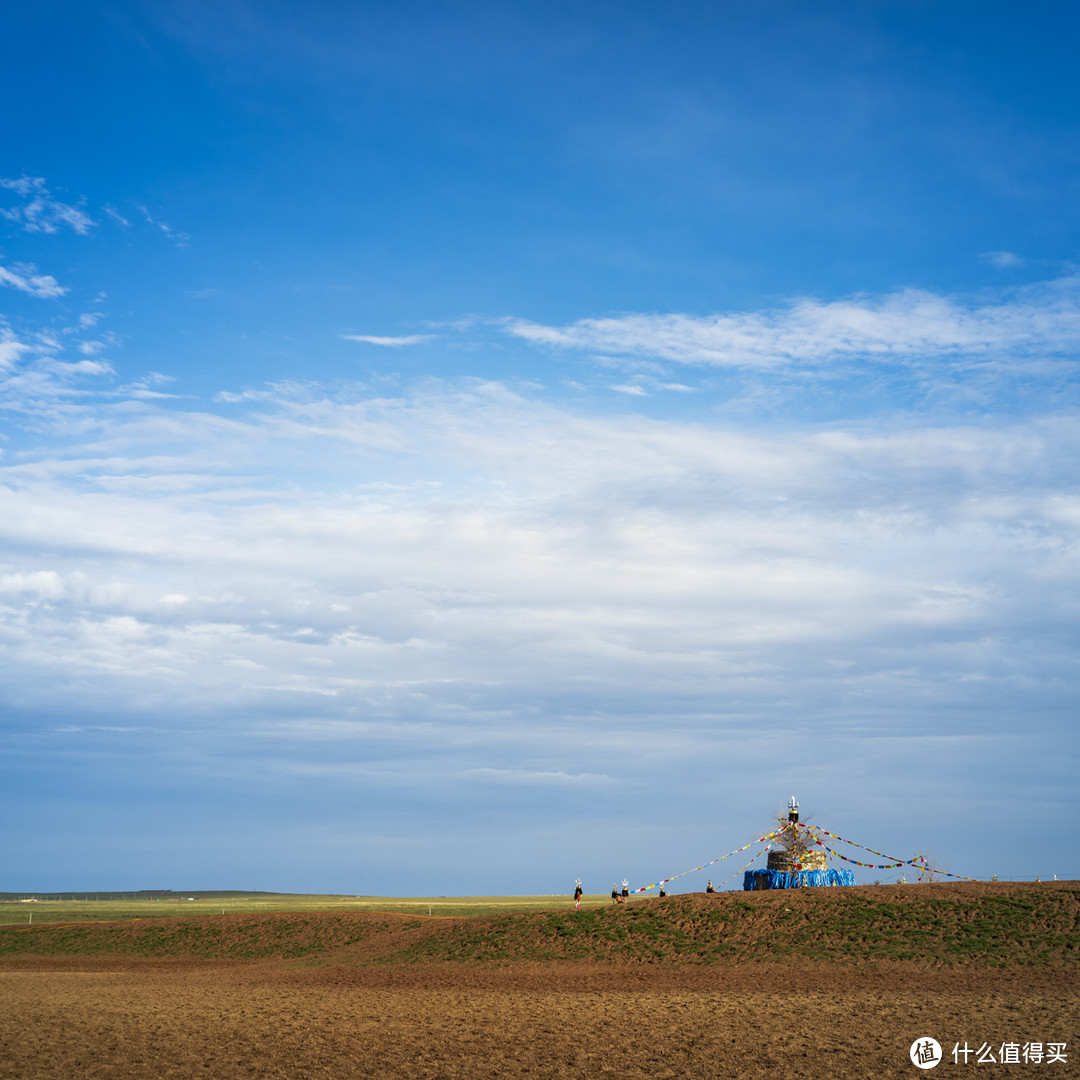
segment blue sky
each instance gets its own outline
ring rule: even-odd
[[[760,836],[792,791],[825,828],[901,857],[927,851],[956,874],[1080,877],[1054,826],[1077,810],[1078,334],[1079,330],[1077,9],[1067,4],[871,3],[404,5],[188,3],[68,4],[9,12],[0,54],[18,103],[0,116],[0,784],[6,809],[4,889],[243,888],[390,894],[535,893],[649,884]]]

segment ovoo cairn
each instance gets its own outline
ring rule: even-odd
[[[814,850],[819,841],[811,828],[799,824],[799,804],[793,795],[788,803],[788,814],[786,824],[782,819],[779,835],[768,854],[767,869],[745,871],[743,887],[744,891],[806,887],[856,885],[852,871],[828,868],[826,852],[822,849]]]

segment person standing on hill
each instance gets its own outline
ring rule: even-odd
[[[612,888],[611,895],[612,904],[616,904],[620,902],[620,898],[618,892],[617,885],[613,884]]]
[[[627,900],[629,896],[628,881],[625,879],[622,885],[621,897],[623,901]]]
[[[580,904],[583,893],[582,885],[580,880],[577,880],[574,894],[575,910],[580,910]]]
[[[712,881],[710,880],[707,885],[706,892],[708,894],[713,894],[715,891]]]

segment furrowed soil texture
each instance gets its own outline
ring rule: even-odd
[[[920,1035],[938,1039],[946,1059],[927,1076],[1072,1076],[1080,1026],[1080,882],[1017,885],[981,883],[679,896],[616,907],[449,919],[343,912],[148,919],[118,923],[0,927],[0,1078],[282,1077],[882,1077],[923,1075],[908,1060],[909,1045]],[[1000,1064],[1002,1045],[1065,1044],[1065,1062]],[[953,1044],[973,1050],[966,1064],[953,1062]]]

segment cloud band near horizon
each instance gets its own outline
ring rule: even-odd
[[[771,310],[709,315],[630,313],[602,318],[584,318],[561,328],[519,319],[506,320],[507,332],[535,344],[614,357],[640,358],[711,367],[775,368],[790,364],[809,365],[858,360],[926,364],[937,360],[1014,362],[1039,357],[1075,357],[1080,333],[1080,275],[1070,275],[989,298],[947,297],[912,287],[880,297],[865,296],[829,301],[800,297]]]

